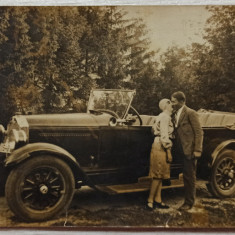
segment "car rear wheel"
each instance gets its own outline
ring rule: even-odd
[[[209,184],[209,189],[211,193],[217,197],[221,198],[226,197],[230,197],[234,196],[235,192],[235,151],[233,150],[225,150],[221,153],[220,153],[215,162],[212,168],[212,172],[211,177]]]
[[[4,166],[2,162],[0,162],[0,196],[4,196],[5,194],[5,186],[7,178],[8,172],[6,168]]]
[[[74,177],[72,172],[68,165],[62,160],[52,156],[45,155],[43,156],[38,156],[30,159],[21,164],[11,171],[8,177],[5,190],[7,202],[11,210],[16,216],[25,221],[42,221],[47,220],[59,214],[63,211],[67,209],[73,197],[74,189]]]

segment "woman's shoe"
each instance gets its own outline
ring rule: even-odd
[[[145,205],[145,209],[149,211],[153,211],[155,208],[154,204],[153,203],[148,203]],[[152,208],[150,205],[152,204]]]
[[[159,202],[154,202],[156,208],[163,209],[169,209],[169,206],[163,203],[164,202],[158,203]]]

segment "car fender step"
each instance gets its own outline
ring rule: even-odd
[[[148,176],[143,177],[139,178],[137,183],[129,184],[111,185],[96,185],[96,188],[101,191],[110,194],[118,194],[127,193],[140,192],[147,191],[150,189],[151,181],[152,179]],[[170,185],[163,185],[162,189],[173,188],[183,187],[184,186],[182,176],[182,174],[180,174],[179,177],[179,179],[174,179],[170,180]]]

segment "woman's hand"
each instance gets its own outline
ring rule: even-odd
[[[201,156],[201,152],[194,151],[193,155],[195,159],[199,159]]]
[[[169,148],[167,149],[166,150],[166,159],[167,163],[172,163],[172,158],[171,149]]]

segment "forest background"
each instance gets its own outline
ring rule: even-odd
[[[130,18],[125,10],[115,6],[89,7],[9,7],[0,7],[0,123],[6,124],[12,115],[18,112],[25,114],[29,112],[37,113],[84,112],[91,88],[135,89],[136,93],[133,106],[142,114],[154,115],[159,113],[158,104],[159,100],[165,97],[169,98],[173,91],[180,90],[186,93],[188,105],[196,110],[201,108],[206,109],[235,112],[234,100],[235,90],[235,6],[209,6],[205,8],[211,13],[205,25],[203,43],[193,43],[188,47],[170,46],[163,52],[150,50],[150,40],[147,36],[148,29],[142,18]]]

